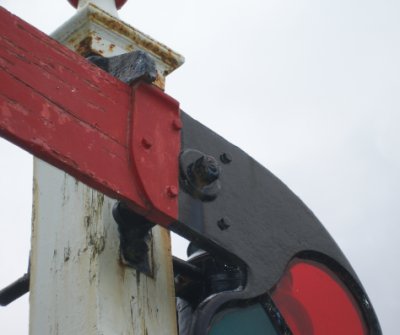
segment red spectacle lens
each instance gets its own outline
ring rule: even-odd
[[[329,269],[315,262],[299,260],[292,263],[286,271],[283,277],[272,294],[272,299],[286,321],[294,335],[365,335],[368,333],[361,313],[356,301],[352,295],[340,280]]]

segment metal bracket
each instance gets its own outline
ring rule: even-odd
[[[270,293],[282,277],[287,266],[293,258],[300,257],[317,260],[335,273],[353,292],[372,334],[380,334],[379,324],[366,294],[353,269],[332,238],[314,215],[295,194],[290,191],[279,179],[244,152],[181,111],[183,125],[182,138],[182,151],[180,166],[182,190],[179,194],[179,222],[171,224],[170,229],[191,241],[214,257],[224,260],[225,264],[235,264],[245,271],[245,282],[241,290],[225,290],[218,293],[212,292],[199,303],[193,313],[189,334],[205,335],[212,318],[218,310],[232,303],[242,303]],[[189,167],[197,164],[199,156],[212,157],[212,161],[219,160],[221,165],[218,171],[219,190],[212,199],[199,196],[198,188],[188,187]]]
[[[151,228],[155,225],[146,219],[130,210],[121,202],[116,202],[113,208],[112,213],[115,220],[118,224],[118,228],[120,235],[120,251],[122,262],[126,265],[132,267],[141,272],[149,276],[153,276],[152,255],[151,232]]]
[[[137,81],[142,80],[148,83],[151,83],[157,79],[157,71],[154,59],[146,53],[142,51],[136,51],[124,54],[107,58],[95,55],[87,57],[88,60],[113,76],[122,81],[130,85]]]
[[[31,274],[27,273],[22,276],[22,277],[18,279],[14,282],[1,290],[0,291],[0,304],[1,306],[5,306],[9,304],[19,298],[25,294],[30,291],[29,290],[30,275]]]

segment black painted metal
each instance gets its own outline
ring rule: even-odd
[[[128,84],[131,84],[136,81],[143,80],[150,83],[157,79],[157,72],[154,59],[148,54],[142,51],[134,51],[132,52],[107,58],[100,56],[89,56],[87,59],[115,77]]]
[[[120,250],[121,258],[124,264],[134,268],[139,271],[147,275],[153,276],[151,257],[150,253],[151,249],[151,228],[155,225],[146,219],[130,210],[121,202],[117,201],[115,204],[112,211],[113,217],[118,224],[118,228],[120,235]]]
[[[216,159],[199,151],[190,149],[182,152],[180,156],[180,165],[181,185],[190,195],[203,201],[210,201],[216,198],[221,188],[219,178],[221,169]]]
[[[189,334],[207,334],[207,328],[212,316],[220,309],[234,301],[240,302],[255,298],[270,292],[281,277],[290,260],[299,255],[324,255],[319,261],[323,263],[330,259],[340,266],[340,271],[347,274],[344,284],[351,285],[365,317],[371,334],[381,334],[377,319],[370,303],[354,271],[334,241],[312,212],[275,176],[241,150],[182,112],[183,129],[182,134],[182,158],[193,152],[214,157],[219,157],[223,165],[219,174],[220,190],[217,196],[211,201],[203,201],[184,186],[188,175],[184,174],[188,164],[185,159],[181,160],[181,181],[183,186],[179,195],[179,222],[172,225],[171,229],[212,254],[224,258],[227,262],[236,264],[246,269],[246,283],[242,290],[233,290],[216,294],[204,299],[194,310]]]
[[[29,292],[29,285],[30,277],[29,273],[27,273],[11,284],[1,290],[0,291],[0,304],[1,306],[5,306],[19,298],[28,292]]]
[[[178,281],[183,278],[184,282],[177,283],[177,296],[181,298],[178,307],[180,334],[205,335],[212,318],[220,309],[234,305],[248,304],[268,295],[277,283],[291,260],[296,257],[310,259],[322,263],[336,273],[349,288],[358,302],[371,335],[381,335],[380,327],[373,309],[361,284],[352,268],[334,241],[311,211],[275,176],[241,150],[182,112],[182,151],[180,161],[179,221],[170,226],[172,230],[185,237],[207,252],[187,265],[175,260],[174,265]],[[151,223],[118,205],[114,211],[114,216],[119,225],[121,237],[121,253],[127,263],[144,272],[149,272],[148,235]],[[131,83],[137,80],[154,81],[157,76],[154,60],[144,52],[135,52],[109,58],[93,56],[88,59],[126,83]],[[273,319],[276,312],[269,299],[266,310]],[[289,332],[286,325],[282,323],[281,334]],[[217,157],[222,164],[217,163]]]

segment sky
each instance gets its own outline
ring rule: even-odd
[[[393,0],[346,0],[326,1],[304,0],[207,0],[199,1],[189,0],[149,1],[129,0],[119,13],[121,19],[184,55],[186,63],[167,78],[166,92],[179,101],[184,111],[244,150],[271,171],[292,189],[318,217],[342,249],[358,275],[377,313],[384,334],[398,334],[397,318],[400,313],[398,284],[400,280],[399,212],[400,186],[400,2]],[[0,139],[0,287],[4,287],[26,272],[29,254],[32,172],[32,156]],[[49,34],[74,14],[75,10],[66,0],[0,0],[0,5],[41,30]],[[28,297],[26,296],[7,307],[0,308],[0,334],[28,334]],[[175,254],[183,255],[182,244],[175,243]]]

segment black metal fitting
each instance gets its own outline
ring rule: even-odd
[[[219,180],[221,169],[216,159],[213,157],[196,150],[187,150],[182,152],[180,158],[180,177],[182,186],[185,191],[194,197],[204,201],[210,201],[216,198],[221,188],[221,184]]]
[[[219,178],[220,170],[217,162],[214,157],[205,155],[199,158],[193,163],[188,166],[188,175],[193,184],[200,188],[209,185]]]
[[[231,225],[230,220],[227,218],[221,218],[221,219],[217,221],[217,226],[218,224],[219,229],[223,231],[228,229]]]
[[[15,300],[19,298],[28,292],[29,292],[30,275],[31,274],[27,273],[20,278],[0,291],[0,304],[1,306],[5,306],[9,304]]]
[[[228,153],[223,153],[220,155],[220,159],[223,164],[228,164],[232,162],[232,156]]]
[[[154,225],[145,218],[137,214],[130,209],[122,202],[116,202],[113,208],[112,213],[115,220],[118,224],[118,228],[120,236],[120,250],[122,262],[126,265],[134,268],[139,271],[152,277],[151,249],[151,229]]]
[[[192,242],[189,244],[187,252],[189,259],[186,263],[186,272],[178,269],[183,266],[179,264],[175,265],[176,260],[174,258],[174,264],[175,282],[177,302],[177,309],[179,329],[179,334],[184,335],[192,334],[190,328],[193,321],[193,314],[201,302],[214,295],[223,292],[227,292],[239,289],[244,286],[246,278],[245,271],[241,266],[234,264],[227,260],[211,254],[201,249]]]
[[[154,59],[147,53],[140,50],[107,58],[95,55],[87,57],[88,60],[120,80],[128,84],[132,84],[140,79],[150,83],[157,79],[157,72]]]

